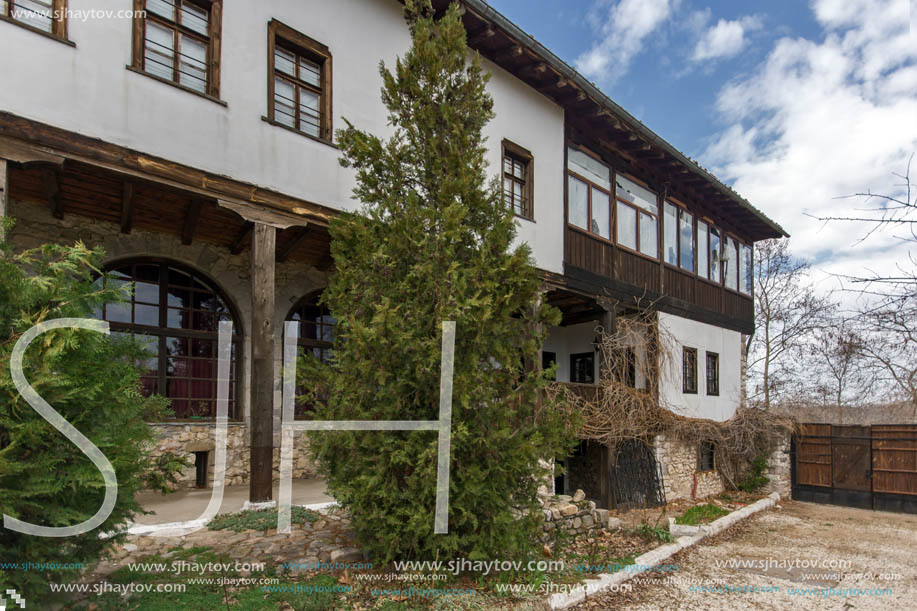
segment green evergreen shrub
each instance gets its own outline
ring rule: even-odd
[[[323,298],[338,322],[333,366],[327,371],[312,359],[302,365],[303,376],[328,402],[317,409],[316,419],[351,420],[438,420],[442,321],[456,321],[449,521],[448,535],[433,535],[438,434],[434,432],[322,432],[310,434],[310,446],[334,496],[351,511],[359,542],[377,558],[502,558],[527,554],[536,540],[540,512],[535,493],[551,472],[539,461],[567,454],[575,425],[549,401],[538,397],[550,380],[534,368],[548,325],[559,323],[559,312],[539,302],[539,278],[527,245],[515,246],[516,228],[513,211],[504,204],[499,181],[489,179],[482,128],[494,115],[479,57],[469,52],[458,9],[453,4],[439,20],[432,19],[429,2],[407,2],[405,7],[414,45],[390,70],[381,64],[382,96],[394,133],[387,141],[351,126],[337,133],[344,165],[357,171],[355,198],[365,204],[359,214],[345,214],[332,222],[332,253],[337,269]]]
[[[0,240],[0,512],[28,523],[57,527],[77,524],[91,518],[101,506],[105,491],[103,477],[90,459],[35,411],[16,390],[10,374],[10,356],[18,337],[37,323],[61,317],[90,317],[103,304],[127,298],[132,287],[102,290],[96,280],[101,253],[78,243],[73,246],[48,245],[15,255],[7,244]],[[171,481],[170,474],[147,472],[145,449],[154,437],[144,418],[159,419],[166,407],[165,399],[141,397],[136,362],[145,356],[138,344],[127,337],[108,336],[91,330],[61,329],[46,332],[34,340],[24,356],[24,375],[37,393],[103,452],[113,466],[119,482],[117,502],[111,515],[98,529],[82,535],[62,538],[49,538],[26,535],[0,526],[0,563],[79,563],[89,566],[122,537],[102,539],[98,533],[115,531],[140,510],[133,497],[146,482]],[[8,568],[0,571],[0,586],[14,588],[34,607],[49,596],[48,582],[68,582],[80,574],[78,569],[21,570]]]

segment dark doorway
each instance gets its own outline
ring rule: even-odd
[[[206,488],[208,484],[209,451],[198,451],[194,453],[195,457],[196,487],[201,488]]]
[[[665,495],[661,485],[662,475],[652,448],[641,440],[630,440],[622,443],[617,447],[614,465],[611,471],[611,494],[614,508],[621,509],[655,507],[665,505]]]

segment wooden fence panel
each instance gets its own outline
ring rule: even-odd
[[[831,426],[824,424],[801,424],[797,442],[797,453],[796,457],[797,469],[797,483],[804,485],[831,487],[832,481]]]
[[[872,451],[873,455],[872,474],[872,492],[912,495],[917,495],[917,425],[872,425]]]

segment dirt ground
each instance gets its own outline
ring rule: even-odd
[[[578,609],[695,610],[723,610],[746,609],[782,610],[821,609],[832,610],[917,609],[917,516],[797,502],[785,500],[774,509],[759,513],[724,532],[674,556],[668,562],[679,565],[677,572],[652,576],[641,575],[632,580],[633,592],[596,595],[574,608]],[[717,567],[716,562],[741,561],[742,567]]]

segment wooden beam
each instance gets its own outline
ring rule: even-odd
[[[191,244],[199,222],[204,203],[201,199],[193,199],[187,209],[181,236],[182,244],[187,245]]]
[[[132,181],[125,180],[122,184],[121,215],[120,223],[121,225],[121,232],[125,234],[130,234],[132,230],[133,219],[134,215],[134,185]]]
[[[226,208],[235,212],[248,221],[270,225],[278,229],[284,229],[294,226],[305,226],[311,224],[308,219],[295,213],[287,212],[253,204],[228,201],[219,198],[216,203],[221,207]]]
[[[252,348],[250,410],[251,432],[250,455],[250,502],[264,502],[272,499],[274,393],[274,343],[276,228],[262,223],[255,223],[253,230],[250,262],[252,306],[252,329],[251,344]]]
[[[243,227],[236,236],[230,248],[231,254],[236,255],[240,254],[244,250],[245,240],[251,233],[254,226],[254,222],[246,221],[243,226]]]
[[[330,208],[210,172],[205,171],[66,130],[0,111],[0,151],[6,142],[12,141],[28,148],[30,155],[49,155],[51,159],[66,158],[111,170],[115,172],[171,186],[209,198],[219,197],[225,201],[248,204],[270,210],[277,210],[325,227],[336,212]]]
[[[277,250],[277,262],[286,262],[289,257],[307,238],[310,232],[310,228],[307,226],[293,230],[296,232],[294,236],[283,245],[282,247]]]
[[[484,42],[489,42],[495,36],[496,32],[492,27],[488,25],[468,36],[468,44],[473,47],[476,47],[480,45]]]
[[[43,167],[41,171],[43,184],[45,189],[47,199],[50,213],[56,218],[60,219],[64,218],[62,202],[60,196],[59,179],[58,174],[55,168],[47,167]]]
[[[518,45],[510,45],[509,47],[498,52],[494,55],[494,59],[498,64],[515,63],[523,54],[523,48]]]
[[[5,230],[3,226],[4,219],[8,214],[8,204],[9,182],[8,172],[9,166],[8,162],[5,158],[0,158],[0,240],[5,239]]]
[[[519,71],[520,75],[524,78],[540,81],[546,76],[548,67],[545,63],[538,62],[522,67]]]

